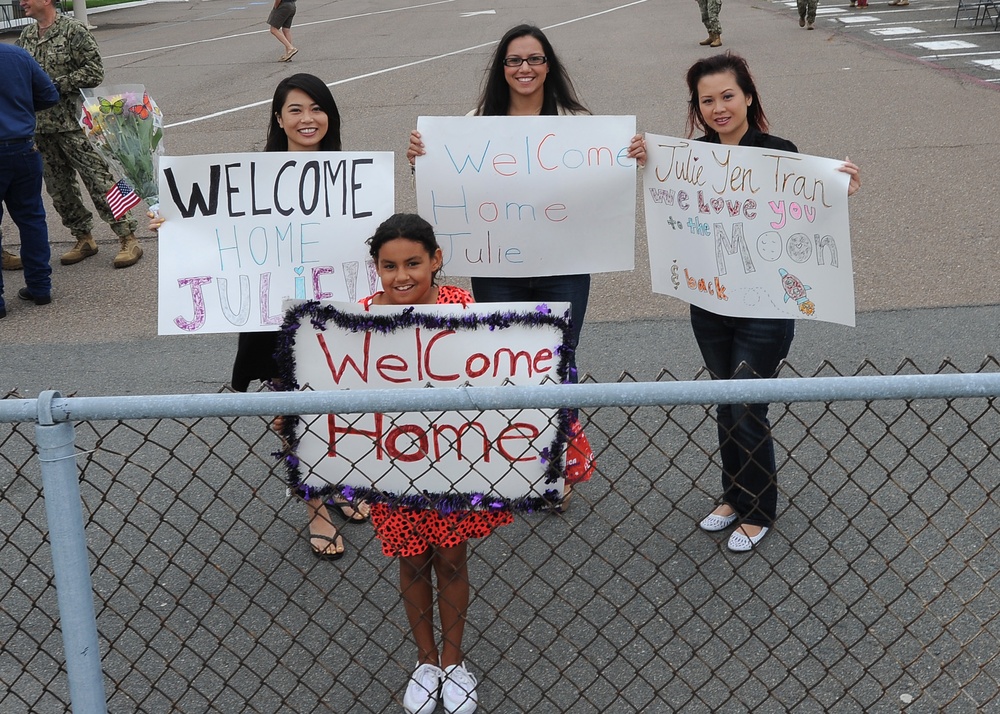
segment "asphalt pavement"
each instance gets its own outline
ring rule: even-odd
[[[782,478],[790,498],[780,532],[762,553],[772,570],[718,555],[723,545],[694,529],[716,484],[699,444],[714,441],[704,414],[694,409],[673,412],[662,432],[663,415],[636,414],[632,430],[615,430],[617,410],[601,412],[602,476],[587,487],[566,519],[523,519],[476,547],[478,577],[473,649],[484,703],[505,702],[491,711],[562,711],[555,702],[572,701],[581,711],[654,711],[650,691],[680,711],[710,711],[717,702],[754,701],[753,711],[781,711],[788,700],[860,712],[910,696],[924,670],[961,688],[979,671],[968,699],[934,693],[906,710],[924,712],[943,700],[966,712],[986,681],[995,682],[991,641],[979,636],[966,649],[977,658],[968,670],[945,636],[921,638],[926,621],[913,622],[910,597],[934,589],[929,617],[945,605],[936,577],[895,591],[897,574],[924,573],[925,561],[898,556],[924,547],[935,574],[950,572],[957,561],[994,572],[974,556],[924,545],[926,514],[947,531],[956,515],[935,510],[940,491],[921,463],[899,465],[899,492],[876,463],[894,444],[872,446],[868,462],[854,470],[866,427],[844,447],[836,418],[816,430],[834,433],[816,449],[796,440],[796,418],[782,424],[797,453]],[[918,44],[962,40],[1000,57],[998,33],[953,18],[955,8],[912,0],[908,8],[823,6],[816,31],[801,30],[788,3],[726,0],[722,13],[724,47],[748,56],[775,132],[812,154],[851,158],[863,167],[863,189],[850,201],[858,327],[801,322],[789,360],[801,374],[893,370],[910,359],[923,371],[976,368],[997,349],[1000,297],[994,276],[998,218],[996,165],[1000,95],[988,57]],[[235,712],[234,693],[256,698],[255,711],[289,711],[284,701],[266,708],[279,691],[303,711],[378,711],[403,689],[409,657],[391,569],[367,530],[349,535],[354,558],[316,565],[300,538],[301,514],[270,470],[267,424],[243,419],[208,464],[200,441],[183,442],[184,423],[157,424],[178,453],[161,469],[101,472],[101,460],[131,452],[132,432],[82,428],[86,444],[105,440],[84,481],[92,508],[116,525],[127,507],[130,530],[92,530],[99,589],[115,595],[116,613],[148,612],[149,641],[121,637],[106,671],[118,683],[114,710],[134,711],[133,691],[142,693],[142,710],[205,711],[218,674],[237,673],[212,705]],[[475,100],[492,43],[510,26],[526,20],[546,28],[586,104],[596,113],[635,113],[640,129],[675,136],[684,132],[684,69],[706,53],[697,7],[691,0],[428,1],[334,0],[301,2],[293,33],[300,52],[290,65],[276,61],[280,49],[263,24],[270,2],[204,1],[137,4],[91,15],[111,84],[144,83],[167,117],[166,148],[173,155],[261,149],[268,102],[277,80],[294,71],[310,71],[330,82],[343,115],[345,148],[396,151],[397,208],[411,211],[415,202],[402,151],[419,114],[464,115]],[[46,387],[83,395],[214,392],[227,382],[236,342],[234,335],[156,336],[156,240],[142,231],[146,257],[131,269],[113,270],[114,239],[107,227],[97,227],[100,254],[72,267],[54,264],[54,302],[42,308],[16,300],[21,276],[4,273],[9,316],[0,323],[0,391],[32,396]],[[581,369],[599,379],[693,376],[701,365],[682,302],[651,294],[641,209],[634,272],[597,275],[579,356]],[[777,622],[795,635],[774,641],[775,658],[761,663],[741,649],[749,628],[771,643]],[[193,522],[184,497],[231,530],[191,529],[195,555],[173,529]],[[975,455],[983,488],[963,497],[981,503],[996,481],[981,453],[993,436],[982,436]],[[32,667],[33,680],[14,662],[11,677],[23,702],[52,666]],[[230,633],[224,647],[192,624],[194,610],[212,600],[212,632]],[[21,479],[4,496],[10,503],[38,504],[36,487]],[[973,427],[996,434],[985,418],[933,426],[958,431],[947,450]],[[73,242],[50,210],[54,256]],[[970,459],[935,469],[935,478],[968,477]],[[976,510],[973,544],[990,535],[989,510]],[[980,588],[979,623],[989,622],[992,588]],[[876,524],[849,516],[869,495]],[[530,622],[526,636],[508,647],[511,623]],[[63,699],[15,711],[64,711]],[[925,641],[935,660],[899,649]],[[267,686],[245,685],[245,667],[262,674]],[[211,502],[215,488],[239,477],[226,498]],[[783,683],[766,702],[753,687]],[[969,631],[966,620],[943,613],[941,621]],[[16,243],[16,231],[4,217],[5,245]],[[748,605],[743,592],[753,582],[760,596]],[[873,531],[876,549],[854,550]],[[159,651],[184,654],[163,667]],[[251,591],[267,609],[246,607]],[[168,458],[155,449],[137,460]],[[914,508],[890,509],[896,497]],[[895,527],[882,527],[883,506]],[[247,443],[261,453],[247,461]],[[287,649],[289,636],[305,649]]]
[[[993,271],[1000,209],[996,197],[997,118],[1000,114],[1000,34],[954,13],[956,4],[914,2],[902,9],[874,3],[864,10],[820,4],[816,32],[799,29],[793,3],[728,1],[722,13],[724,47],[748,56],[775,133],[793,139],[804,152],[835,157],[847,155],[863,167],[863,187],[850,205],[859,327],[802,324],[790,359],[805,371],[833,356],[845,372],[869,358],[889,370],[904,356],[920,357],[931,368],[946,357],[975,365],[996,347],[999,293]],[[596,113],[635,113],[640,129],[676,135],[684,131],[683,69],[706,51],[696,43],[704,35],[694,3],[678,0],[528,4],[519,2],[320,2],[302,3],[293,31],[300,53],[290,65],[276,61],[280,48],[264,26],[268,2],[146,2],[89,14],[105,58],[106,83],[145,83],[167,119],[166,150],[172,154],[258,150],[263,143],[268,99],[277,80],[293,71],[310,71],[330,82],[342,112],[345,147],[397,151],[397,208],[413,209],[415,202],[402,151],[419,114],[464,114],[475,100],[492,44],[508,26],[525,20],[547,28],[585,103]],[[55,288],[53,304],[41,308],[16,300],[21,275],[4,273],[9,315],[1,324],[0,390],[31,395],[46,387],[87,394],[212,391],[227,380],[235,339],[228,335],[157,336],[155,321],[157,244],[147,231],[140,231],[146,256],[136,267],[116,271],[109,265],[116,248],[112,233],[98,222],[99,255],[74,266],[60,266],[57,258],[73,241],[49,205]],[[596,275],[580,357],[583,368],[606,380],[623,368],[640,364],[644,376],[666,367],[679,376],[692,374],[699,364],[684,319],[686,304],[651,293],[640,208],[634,272]],[[4,217],[5,247],[17,243],[17,232]]]

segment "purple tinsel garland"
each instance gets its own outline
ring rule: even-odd
[[[331,305],[310,301],[287,310],[278,338],[275,359],[279,369],[278,380],[273,384],[277,390],[294,391],[301,388],[295,378],[294,348],[296,332],[305,319],[318,331],[325,331],[328,323],[351,332],[374,332],[382,334],[418,327],[437,330],[458,330],[485,327],[492,330],[514,326],[532,326],[549,325],[557,327],[563,333],[563,344],[554,351],[558,357],[557,375],[561,383],[569,382],[570,373],[569,362],[573,349],[567,345],[571,334],[569,311],[555,316],[547,304],[541,303],[531,312],[500,311],[492,313],[463,313],[456,315],[432,315],[418,312],[411,306],[393,315],[344,313]],[[503,498],[483,493],[436,493],[396,494],[372,488],[345,485],[316,488],[303,483],[300,462],[294,451],[297,444],[295,432],[300,417],[288,414],[283,421],[283,437],[288,449],[272,454],[285,462],[288,485],[303,498],[331,498],[338,494],[349,501],[358,500],[414,508],[429,508],[444,513],[471,510],[515,511],[530,512],[550,509],[561,502],[562,492],[548,488],[542,497]],[[569,409],[559,409],[557,436],[551,446],[543,449],[539,458],[546,466],[545,483],[554,484],[563,474],[560,467],[568,429]]]

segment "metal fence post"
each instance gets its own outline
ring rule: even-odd
[[[91,577],[83,522],[82,503],[75,457],[75,428],[71,421],[56,423],[52,416],[52,400],[62,396],[56,391],[46,391],[39,395],[36,434],[42,477],[44,498],[65,654],[72,710],[76,714],[107,714],[107,707],[97,630]]]

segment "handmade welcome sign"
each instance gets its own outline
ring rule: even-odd
[[[644,201],[653,291],[672,296],[718,314],[741,317],[814,319],[853,326],[855,322],[853,275],[847,201],[848,175],[837,170],[844,162],[775,150],[717,144],[646,134],[647,163],[643,173]]]
[[[566,411],[553,408],[491,411],[306,415],[285,418],[286,461],[290,484],[308,498],[339,492],[347,497],[448,511],[475,508],[534,510],[557,501],[563,492]],[[528,303],[386,307],[309,301],[289,303],[279,342],[278,358],[284,388],[323,390],[352,389],[444,388],[561,383],[567,379],[569,303],[538,305]]]
[[[418,117],[418,125],[427,153],[416,160],[416,189],[419,214],[433,225],[444,255],[444,268],[449,275],[521,277],[622,271],[634,268],[635,200],[635,162],[626,156],[635,128],[635,117],[587,116],[550,116],[542,117]]]
[[[394,209],[393,154],[388,152],[277,152],[173,157],[161,157],[160,214],[166,219],[159,232],[159,334],[266,331],[279,329],[283,316],[281,305],[283,298],[356,300],[376,290],[377,278],[364,241]]]

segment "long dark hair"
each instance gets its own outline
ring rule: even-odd
[[[277,121],[291,90],[296,89],[303,91],[327,114],[328,126],[326,134],[320,142],[317,150],[328,151],[341,151],[341,123],[339,111],[330,90],[319,78],[307,73],[299,73],[281,80],[275,90],[272,102],[270,119],[264,151],[288,151],[288,137]]]
[[[745,95],[751,98],[751,102],[747,109],[748,124],[763,133],[767,133],[769,126],[755,83],[747,62],[742,56],[727,51],[695,62],[687,72],[686,79],[690,94],[687,123],[688,137],[692,136],[696,130],[701,129],[708,137],[713,137],[718,133],[708,127],[700,111],[700,98],[698,94],[698,84],[703,77],[716,74],[730,72],[735,76],[738,85]]]
[[[419,215],[410,213],[398,213],[391,216],[380,224],[373,235],[366,242],[370,249],[370,255],[377,265],[381,247],[391,240],[402,238],[420,243],[426,250],[429,256],[434,257],[440,247],[431,224]],[[439,271],[435,271],[432,276],[432,283],[436,284],[436,279]]]
[[[506,82],[503,61],[507,55],[509,45],[513,40],[527,36],[533,37],[540,42],[547,60],[548,72],[543,85],[544,100],[541,115],[557,115],[560,109],[573,113],[590,113],[577,99],[575,90],[566,70],[543,31],[536,26],[521,24],[508,30],[498,44],[487,72],[483,89],[477,105],[476,115],[485,116],[505,116],[509,113],[510,103],[510,88]]]

